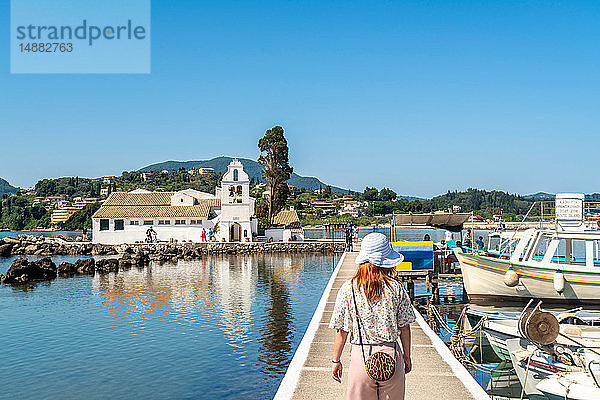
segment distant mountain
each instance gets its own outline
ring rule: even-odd
[[[405,199],[411,202],[417,200],[423,201],[424,200],[428,200],[425,198],[412,196],[402,195],[397,195],[397,198],[401,199]]]
[[[537,193],[523,196],[523,198],[530,200],[537,201],[554,201],[556,196],[557,195],[543,192],[539,192]],[[587,200],[593,200],[595,201],[600,200],[600,193],[587,193],[589,194],[585,194],[586,201]]]
[[[209,160],[187,161],[167,161],[150,165],[140,169],[140,171],[148,171],[177,170],[182,167],[187,170],[201,168],[212,168],[217,172],[226,172],[227,167],[232,160],[231,157],[220,156]],[[320,188],[324,188],[328,185],[314,177],[304,177],[294,173],[288,181],[289,184],[295,187],[301,188],[303,187],[310,190],[315,190]],[[256,181],[264,182],[261,173],[261,167],[258,162],[250,159],[239,158],[239,161],[243,164],[245,172]],[[332,186],[332,191],[342,193],[348,193],[347,189]]]
[[[526,195],[523,196],[524,199],[538,201],[543,201],[554,200],[555,196],[556,195],[548,193],[542,192],[538,192],[538,193]]]
[[[15,194],[18,189],[9,184],[5,179],[0,178],[0,196],[4,194]]]

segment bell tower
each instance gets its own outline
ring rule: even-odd
[[[219,224],[219,236],[227,241],[241,241],[252,240],[252,233],[256,232],[256,222],[254,217],[254,207],[255,199],[250,197],[250,182],[247,173],[244,171],[242,163],[235,157],[228,166],[227,172],[223,176],[220,193],[221,201],[221,218]]]
[[[248,176],[244,171],[242,163],[236,158],[234,158],[228,167],[227,171],[224,175],[222,180],[221,201],[222,205],[231,204],[249,204],[249,184],[250,184]]]

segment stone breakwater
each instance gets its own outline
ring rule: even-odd
[[[344,252],[344,243],[318,242],[282,242],[266,243],[260,242],[232,243],[220,242],[198,243],[178,243],[174,244],[168,243],[151,244],[111,245],[95,244],[88,242],[74,241],[59,237],[49,237],[20,235],[16,238],[6,238],[0,239],[0,256],[36,255],[41,256],[66,255],[84,255],[88,256],[103,255],[114,255],[126,253],[141,252],[148,254],[160,254],[190,259],[199,258],[204,255],[213,254],[249,254],[272,253],[330,253],[332,249],[336,252]]]
[[[50,257],[45,257],[36,261],[29,261],[25,258],[15,259],[6,274],[0,276],[0,283],[15,285],[36,281],[50,280],[60,276],[114,272],[135,267],[143,267],[152,261],[157,263],[200,259],[204,256],[218,254],[230,254],[234,255],[276,253],[312,253],[331,254],[332,250],[341,253],[344,249],[343,243],[317,242],[234,243],[213,242],[207,243],[153,244],[119,245],[104,245],[85,242],[68,241],[60,238],[40,237],[22,235],[16,238],[5,238],[0,241],[0,256],[43,256],[62,255],[105,256],[98,261],[91,258],[81,259],[73,263],[64,262],[57,267]],[[109,258],[113,255],[119,258]]]

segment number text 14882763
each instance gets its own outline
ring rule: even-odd
[[[55,53],[58,52],[63,53],[67,52],[69,53],[73,51],[73,43],[64,43],[52,42],[40,43],[34,42],[32,43],[20,43],[19,46],[21,52]]]

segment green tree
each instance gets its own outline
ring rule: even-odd
[[[270,192],[270,196],[268,196],[268,227],[272,224],[273,219],[277,212],[283,208],[289,194],[289,189],[286,182],[291,176],[293,169],[289,164],[288,149],[287,141],[284,136],[284,129],[280,126],[276,126],[271,129],[267,130],[263,138],[259,139],[258,146],[261,154],[258,160],[262,167],[262,173],[268,184]]]
[[[259,225],[264,227],[268,225],[268,204],[266,200],[261,198],[262,199],[257,199],[255,206],[255,213],[258,219]]]
[[[378,199],[379,195],[378,190],[375,188],[366,187],[364,191],[362,196],[363,200],[368,201],[375,201]]]
[[[61,229],[70,231],[79,230],[83,228],[92,229],[92,221],[91,217],[100,207],[100,203],[95,203],[86,205],[83,209],[79,210],[72,215],[69,219],[62,224]]]
[[[383,188],[379,193],[379,199],[382,201],[390,201],[395,199],[397,195],[394,191],[388,188]]]

